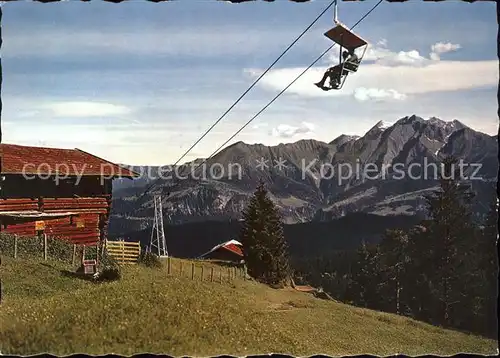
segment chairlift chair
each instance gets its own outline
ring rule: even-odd
[[[334,86],[334,79],[330,78],[331,89],[336,89],[340,90],[342,88],[349,73],[357,72],[360,64],[366,52],[369,43],[348,29],[345,25],[338,21],[335,20],[336,26],[325,33],[325,36],[340,46],[339,57],[339,65],[341,70],[340,72],[342,79],[339,86]],[[349,61],[343,61],[342,54],[344,49],[354,51],[363,48],[361,56],[358,56],[358,61],[353,62]]]

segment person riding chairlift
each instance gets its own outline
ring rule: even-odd
[[[343,52],[342,55],[344,62],[335,66],[329,68],[325,73],[323,77],[320,82],[314,84],[325,91],[333,89],[338,89],[341,83],[342,77],[348,74],[348,71],[342,69],[343,65],[347,62],[357,63],[359,60],[358,56],[355,54],[353,49]],[[325,87],[325,82],[330,76],[330,83],[333,87]]]

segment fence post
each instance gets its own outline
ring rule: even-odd
[[[121,242],[122,254],[122,264],[125,264],[125,246],[124,241]]]
[[[223,283],[222,266],[220,269],[220,283],[222,284]]]
[[[204,279],[204,267],[202,264],[201,269],[201,281],[205,280]]]
[[[194,262],[192,262],[191,265],[191,279],[194,280],[195,268]]]
[[[73,252],[72,259],[72,263],[73,267],[75,265],[76,255],[76,244],[73,244]]]
[[[99,243],[97,243],[96,247],[95,245],[96,255],[96,271],[98,266],[99,268],[99,259],[100,261],[99,254]]]
[[[215,268],[211,267],[210,280],[212,282],[213,282],[214,274],[214,269]]]
[[[48,248],[47,236],[44,232],[43,236],[44,242],[44,260],[47,260],[48,256],[47,258]]]
[[[17,257],[17,253],[18,239],[17,235],[15,235],[14,238],[14,259],[18,258]]]
[[[167,259],[167,274],[170,275],[171,273],[171,260],[170,255]]]

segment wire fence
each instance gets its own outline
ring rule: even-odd
[[[55,260],[67,263],[73,266],[80,264],[84,259],[96,259],[98,247],[85,247],[69,243],[60,239],[47,237],[26,237],[2,234],[0,242],[0,252],[3,256],[18,259],[32,259]],[[162,263],[161,269],[166,270],[168,275],[207,282],[232,282],[236,279],[247,279],[245,268],[241,264],[219,261],[192,260],[170,257],[161,259]],[[133,256],[129,258],[136,263],[139,254],[138,243],[131,243],[136,245],[130,248],[134,250]],[[122,250],[116,249],[112,256],[123,256]],[[107,242],[108,245],[113,244],[121,244],[121,242]],[[107,250],[112,250],[107,247]]]
[[[97,246],[85,246],[73,244],[58,238],[49,237],[46,235],[30,237],[6,234],[0,234],[0,254],[4,256],[16,259],[32,259],[55,260],[70,263],[74,265],[82,261],[84,254],[86,259],[92,259],[96,257],[97,253]]]

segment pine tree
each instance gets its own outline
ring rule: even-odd
[[[459,314],[472,309],[468,295],[475,271],[474,266],[474,254],[476,243],[476,232],[472,220],[470,209],[472,195],[468,190],[464,190],[457,179],[457,162],[455,158],[450,157],[443,160],[440,187],[432,196],[427,198],[429,218],[426,235],[422,235],[419,250],[423,257],[429,259],[423,261],[425,266],[418,268],[427,275],[429,290],[434,302],[432,316],[438,323],[453,325],[461,324]]]
[[[432,248],[433,240],[427,229],[428,224],[425,220],[422,224],[415,227],[408,232],[407,259],[404,281],[408,284],[405,284],[405,298],[408,311],[408,315],[416,319],[433,322],[433,318],[432,307],[433,303],[431,291],[430,278],[434,273],[433,265],[435,260],[432,256]]]
[[[407,233],[399,229],[387,231],[385,236],[379,245],[379,255],[381,282],[379,288],[379,295],[385,298],[385,310],[393,313],[401,314],[406,312],[406,301],[404,297],[406,294],[406,287],[405,274],[410,259],[407,250],[409,239]]]
[[[480,326],[484,329],[484,333],[496,338],[498,327],[497,313],[498,287],[498,253],[497,249],[498,229],[498,203],[497,198],[491,203],[489,212],[481,232],[478,248],[478,255],[477,260],[480,272],[480,276],[478,282],[480,282],[478,293],[481,301],[481,306],[479,315]]]
[[[284,284],[288,284],[291,274],[288,251],[288,247],[284,237],[283,225],[278,211],[273,202],[269,199],[263,182],[260,182],[243,216],[244,223],[241,234],[241,242],[243,246],[243,252],[248,274],[255,279],[264,283],[277,285]]]
[[[364,307],[379,308],[380,303],[380,298],[378,294],[379,272],[378,257],[378,248],[375,246],[366,244],[364,241],[357,251],[357,256],[356,261],[352,268],[352,280],[350,290],[350,299],[356,304]]]

